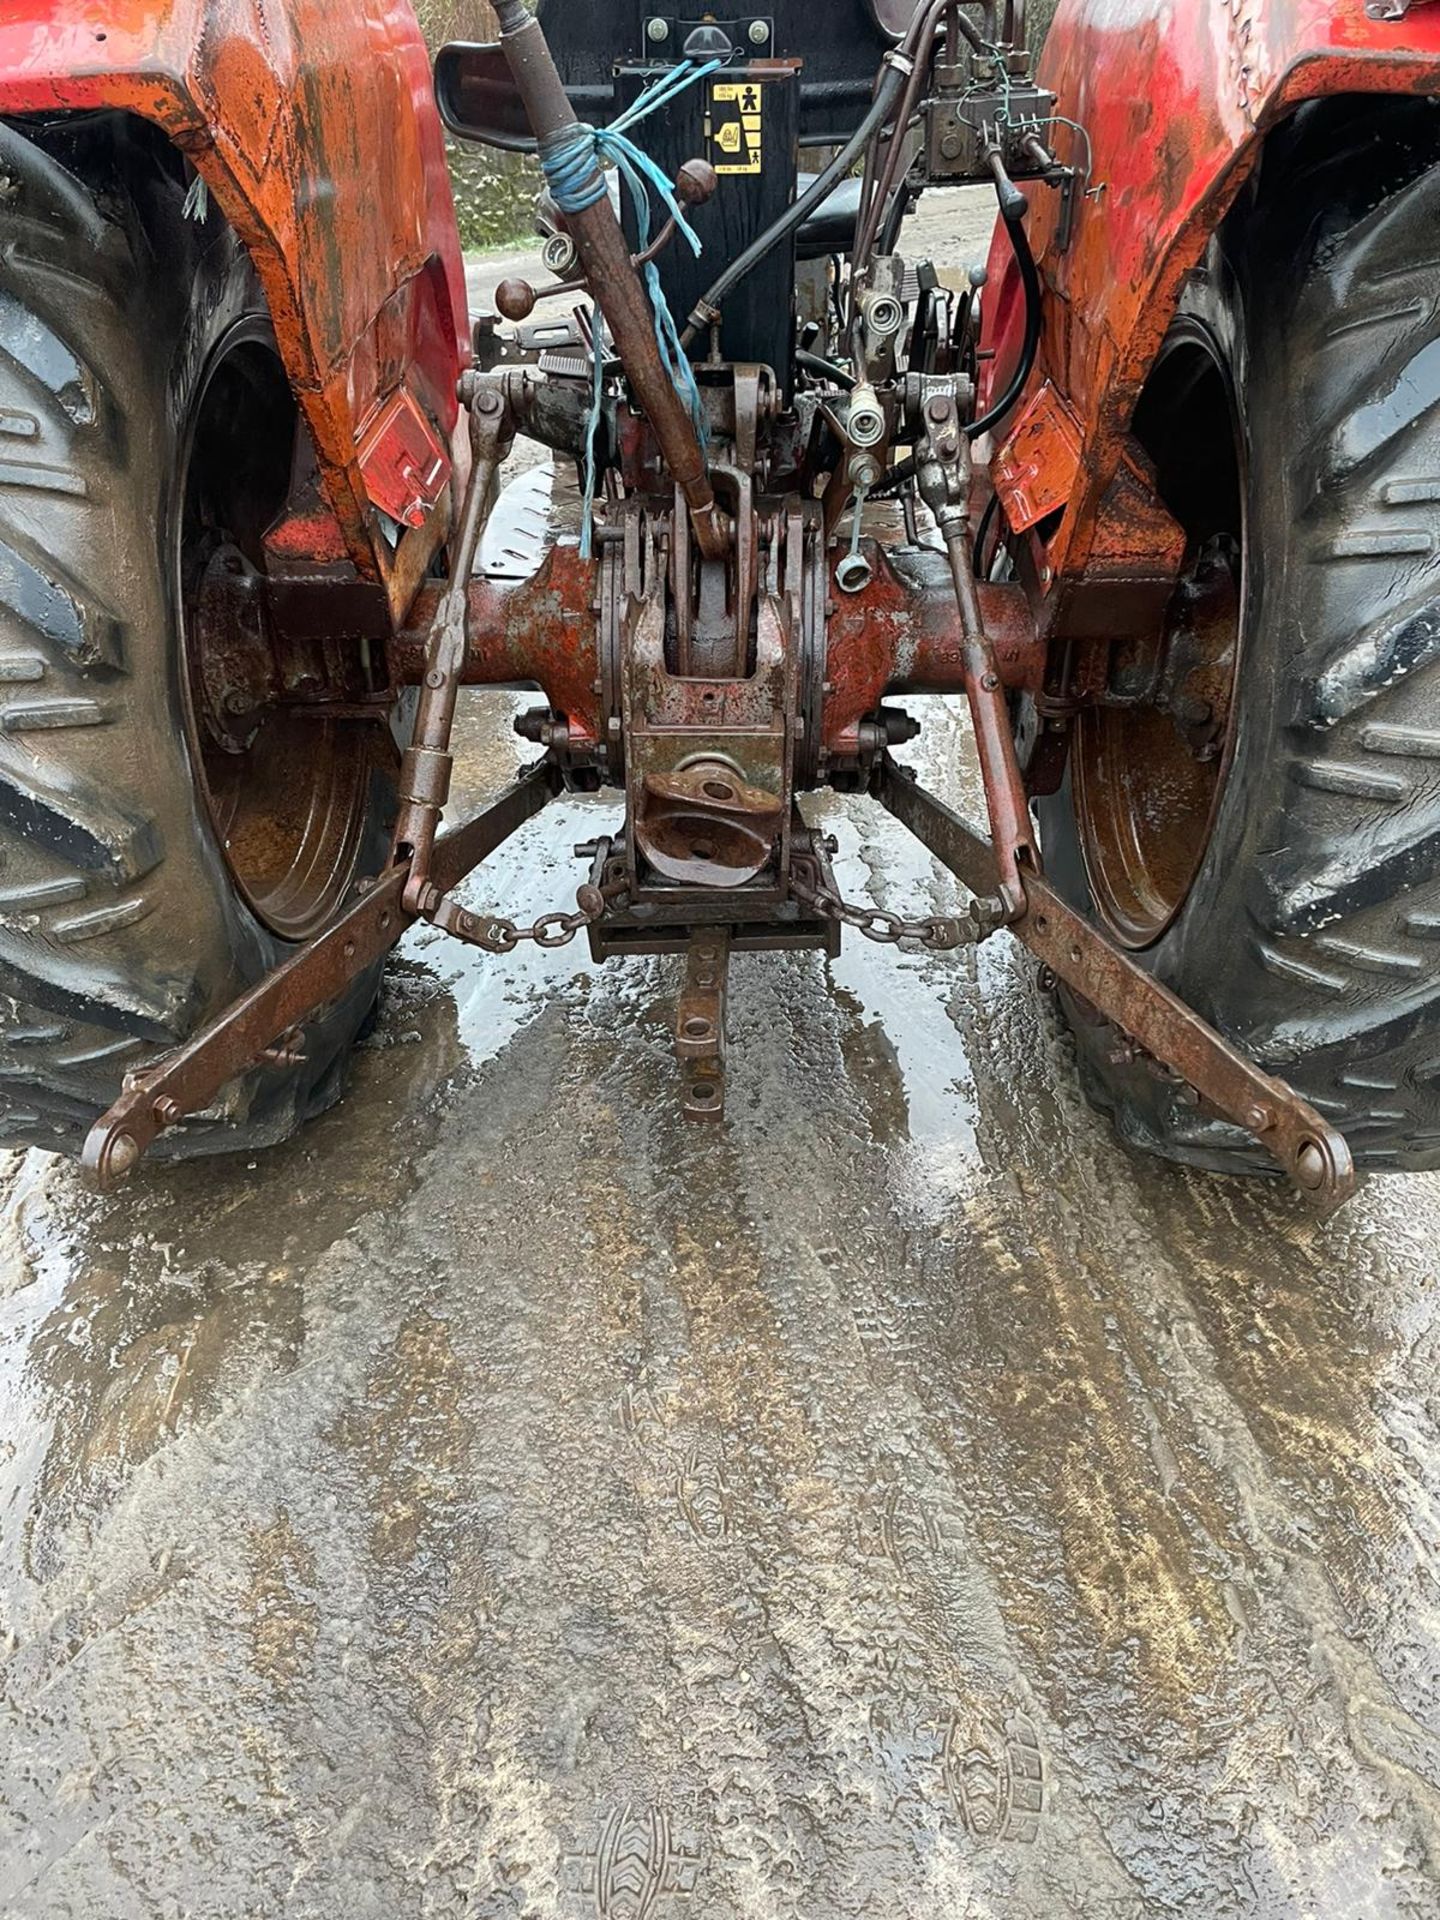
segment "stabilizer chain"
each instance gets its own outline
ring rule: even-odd
[[[507,917],[477,914],[463,907],[451,896],[444,897],[425,913],[425,919],[461,942],[501,956],[513,952],[522,942],[533,942],[543,950],[557,951],[571,944],[581,932],[598,923],[610,910],[623,905],[628,896],[628,883],[619,879],[598,887],[587,882],[577,890],[575,912],[553,912],[523,927]]]
[[[936,915],[907,919],[877,907],[852,905],[824,885],[808,863],[797,860],[792,866],[790,884],[792,894],[818,915],[855,931],[876,944],[897,946],[909,941],[926,950],[940,952],[978,946],[1006,924],[1007,915],[1004,903],[997,897],[975,898],[964,915]],[[838,850],[833,840],[826,849],[832,853]]]

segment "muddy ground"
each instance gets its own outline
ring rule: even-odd
[[[1194,1177],[1130,1158],[1075,1094],[1070,1048],[1024,957],[1003,939],[968,957],[750,956],[734,964],[729,1118],[708,1131],[679,1120],[667,1029],[678,963],[643,959],[593,972],[582,949],[488,960],[417,934],[402,951],[349,1098],[298,1142],[252,1162],[150,1174],[122,1198],[96,1198],[71,1169],[37,1154],[5,1163],[0,1262],[0,1913],[8,1920],[927,1920],[1414,1916],[1440,1913],[1436,1325],[1440,1178],[1377,1183],[1323,1227],[1289,1194]],[[864,803],[820,800],[848,890],[888,907],[941,909],[956,895],[926,854]],[[567,899],[579,875],[569,851],[611,816],[576,800],[535,822],[468,886],[472,902],[527,917]],[[464,721],[464,800],[496,790],[520,762],[512,696],[476,696]],[[960,715],[938,702],[911,757],[929,780],[975,804]]]

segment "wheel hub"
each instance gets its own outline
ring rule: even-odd
[[[287,383],[269,344],[244,328],[219,349],[198,394],[185,467],[180,555],[188,732],[201,799],[237,890],[255,917],[282,940],[305,941],[336,916],[358,874],[368,835],[373,777],[397,761],[381,689],[370,687],[361,648],[333,634],[289,634],[272,617],[269,578],[264,568],[266,532],[285,510],[291,487],[298,425]]]
[[[1198,549],[1179,584],[1159,647],[1149,661],[1120,669],[1102,703],[1079,716],[1075,752],[1076,801],[1087,868],[1097,906],[1114,933],[1130,948],[1149,947],[1170,928],[1189,895],[1208,849],[1228,758],[1240,629],[1239,546],[1229,537],[1214,537]]]

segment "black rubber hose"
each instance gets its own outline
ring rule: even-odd
[[[977,580],[982,580],[987,577],[984,571],[984,550],[993,524],[999,509],[999,494],[992,492],[984,510],[974,541],[972,564]]]
[[[891,497],[916,479],[919,469],[919,459],[912,455],[899,462],[885,473],[877,484],[870,490],[869,499],[873,501]]]
[[[878,253],[884,258],[895,253],[903,223],[912,206],[913,187],[908,179],[902,179],[895,189],[881,225]]]
[[[1024,224],[1027,205],[1023,194],[1005,179],[1003,186],[999,180],[1001,214],[1021,275],[1025,301],[1025,329],[1021,355],[1014,376],[1005,392],[986,414],[969,424],[967,432],[972,441],[991,430],[1007,416],[1022,395],[1035,364],[1041,334],[1042,298],[1039,276]]]
[[[886,64],[867,116],[845,147],[815,179],[809,189],[781,217],[726,269],[700,300],[690,316],[681,342],[687,350],[702,330],[712,324],[712,316],[735,286],[814,212],[852,168],[894,110],[907,78],[898,66]]]
[[[819,378],[825,379],[847,390],[853,390],[856,383],[854,375],[841,365],[807,350],[798,350],[795,356],[797,367]]]

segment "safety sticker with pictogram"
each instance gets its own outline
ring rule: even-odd
[[[763,85],[752,82],[726,82],[711,85],[707,129],[712,161],[718,174],[725,175],[754,175],[762,172],[763,120]]]

